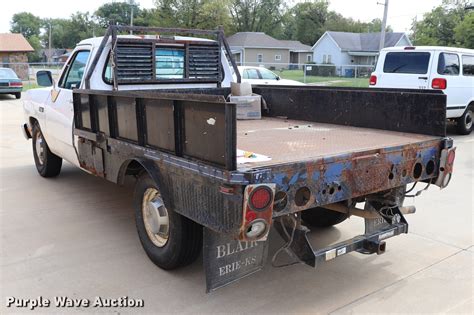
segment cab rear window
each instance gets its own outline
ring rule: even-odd
[[[394,73],[417,74],[426,74],[428,70],[429,63],[430,57],[430,53],[426,52],[390,52],[386,54],[383,71],[385,73]]]

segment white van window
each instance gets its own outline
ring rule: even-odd
[[[474,56],[464,55],[462,56],[463,70],[463,75],[468,76],[474,76]]]
[[[386,54],[383,71],[385,73],[394,73],[417,74],[423,74],[427,73],[429,64],[430,57],[430,53],[426,52],[390,52]]]
[[[445,53],[440,53],[438,61],[438,74],[447,75],[459,75],[459,71],[460,67],[459,62],[459,58],[457,54]]]

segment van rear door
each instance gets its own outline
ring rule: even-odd
[[[386,52],[383,64],[378,70],[377,87],[403,88],[418,89],[426,89],[430,88],[430,68],[433,57],[431,52],[425,51],[417,51],[407,50],[405,51],[392,51]]]

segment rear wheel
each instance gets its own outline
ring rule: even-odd
[[[302,212],[302,220],[308,225],[314,227],[328,227],[336,225],[344,221],[348,218],[348,215],[344,213],[334,211],[319,207],[308,209]]]
[[[472,130],[473,126],[473,121],[474,115],[473,113],[474,109],[474,105],[472,104],[468,106],[468,107],[462,116],[457,119],[457,130],[459,134],[466,135],[470,134]]]
[[[21,92],[16,93],[14,94],[16,98],[16,99],[20,99],[21,97]]]
[[[38,123],[33,124],[32,137],[32,145],[35,164],[38,172],[42,177],[54,177],[60,174],[62,164],[62,158],[58,157],[58,156],[51,152],[42,133]]]
[[[143,247],[149,258],[160,268],[170,270],[192,263],[196,260],[202,247],[202,227],[196,223],[166,207],[162,196],[158,187],[154,181],[147,173],[143,173],[138,179],[134,194],[134,201],[136,225],[139,237]]]

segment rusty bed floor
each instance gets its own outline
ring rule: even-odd
[[[265,117],[261,120],[238,120],[237,125],[237,149],[252,152],[270,157],[269,161],[240,164],[238,165],[252,167],[279,164],[341,154],[403,145],[432,140],[432,136],[364,128],[291,120]]]

